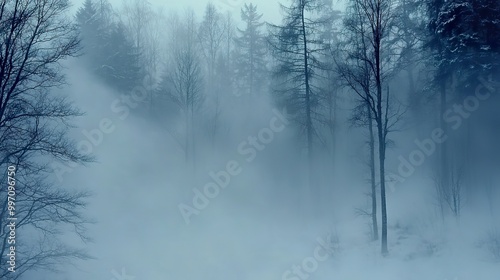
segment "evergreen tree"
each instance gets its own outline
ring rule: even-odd
[[[497,19],[500,12],[500,2],[493,0],[451,0],[444,3],[437,18],[436,27],[436,32],[442,40],[449,58],[441,62],[450,69],[461,72],[465,83],[463,87],[468,88],[477,84],[477,78],[482,75],[488,75],[499,70],[500,62],[497,60],[500,53],[500,21]]]
[[[257,6],[245,4],[241,11],[241,19],[244,21],[246,26],[244,30],[237,29],[238,35],[235,41],[237,49],[237,55],[238,59],[236,63],[236,70],[239,81],[238,85],[240,93],[245,93],[251,95],[255,94],[261,90],[265,80],[267,69],[265,57],[266,53],[266,45],[265,38],[260,29],[265,24],[261,22],[262,14],[257,14]]]
[[[122,23],[117,23],[112,30],[110,35],[109,46],[106,50],[106,56],[107,54],[106,63],[101,68],[99,72],[101,74],[105,77],[108,83],[117,89],[123,92],[129,91],[140,82],[141,74],[139,55],[137,48],[133,44],[132,40],[127,37],[126,30]]]
[[[80,37],[82,41],[83,50],[86,58],[85,62],[86,66],[93,70],[95,70],[99,61],[102,61],[102,57],[97,56],[101,52],[100,45],[106,37],[104,32],[105,28],[100,27],[104,24],[101,20],[97,6],[98,5],[91,0],[86,0],[81,8],[77,12],[76,19],[80,32]]]
[[[98,3],[92,2],[92,0],[87,0],[77,12],[76,17],[80,32],[80,36],[83,44],[83,50],[85,55],[83,57],[84,63],[89,70],[100,78],[107,84],[121,92],[125,92],[130,90],[139,83],[141,73],[139,57],[139,52],[127,35],[126,30],[121,22],[114,23],[111,17],[112,8],[107,1],[102,0]]]

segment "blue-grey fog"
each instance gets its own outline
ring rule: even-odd
[[[500,273],[500,135],[497,128],[500,123],[500,2],[493,0],[285,0],[281,1],[205,0],[168,1],[152,0],[0,0],[0,275],[0,279],[33,280],[157,280],[162,279],[323,280],[497,280]]]

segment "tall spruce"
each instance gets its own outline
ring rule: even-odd
[[[259,92],[263,89],[265,79],[267,71],[266,60],[266,56],[267,48],[264,34],[262,33],[261,28],[265,23],[261,21],[262,15],[257,12],[257,6],[250,4],[245,4],[241,11],[241,18],[245,25],[245,29],[237,29],[238,36],[235,40],[238,59],[236,63],[236,70],[239,82],[238,83],[238,90],[240,94],[253,95]]]

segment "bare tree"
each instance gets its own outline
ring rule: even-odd
[[[127,26],[132,37],[134,41],[135,47],[140,50],[143,48],[143,45],[146,40],[145,38],[148,27],[152,17],[151,16],[153,12],[149,1],[145,0],[128,0],[124,2],[124,11],[126,18]]]
[[[394,26],[394,0],[350,0],[349,13],[353,20],[347,22],[346,27],[348,32],[357,38],[352,49],[347,52],[347,61],[343,68],[348,70],[343,72],[344,79],[352,84],[356,84],[356,89],[360,86],[362,90],[353,90],[366,105],[371,113],[369,119],[373,118],[376,126],[376,137],[378,144],[378,165],[379,169],[382,224],[381,251],[383,255],[388,255],[387,236],[387,215],[385,165],[388,135],[402,115],[399,109],[390,109],[389,77],[394,74],[400,57],[397,47],[397,40],[392,37],[391,30]]]
[[[379,236],[378,230],[376,189],[376,175],[375,146],[376,142],[374,133],[373,116],[372,110],[368,101],[374,89],[373,80],[373,74],[369,65],[366,51],[367,43],[364,36],[359,36],[359,32],[364,35],[366,31],[365,26],[361,20],[361,14],[357,13],[353,13],[351,17],[345,18],[344,25],[348,26],[343,42],[339,45],[340,49],[340,53],[347,54],[348,58],[353,60],[353,63],[348,63],[337,61],[337,72],[346,86],[355,92],[360,96],[363,96],[359,105],[355,108],[351,123],[356,126],[363,126],[368,128],[369,134],[368,144],[369,146],[369,160],[368,164],[370,171],[370,182],[371,190],[370,194],[371,200],[371,211],[369,212],[372,222],[372,240],[378,240]],[[358,30],[358,33],[350,33],[352,29]]]
[[[225,14],[225,18],[224,27],[225,33],[224,37],[225,43],[225,58],[228,62],[229,72],[231,72],[232,68],[233,68],[231,62],[231,53],[233,49],[233,44],[235,33],[235,23],[233,19],[232,15],[229,11]]]
[[[49,164],[59,161],[78,163],[90,162],[93,157],[81,150],[66,136],[72,118],[81,114],[63,95],[50,92],[53,88],[65,85],[64,77],[61,73],[63,60],[77,53],[79,43],[75,27],[64,16],[70,6],[68,0],[39,0],[35,1],[23,0],[2,0],[0,4],[0,165],[2,169],[2,182],[7,182],[7,175],[15,179],[15,211],[8,207],[7,193],[7,184],[0,184],[0,221],[2,225],[8,224],[7,218],[12,216],[16,218],[16,235],[23,236],[15,245],[9,237],[13,234],[4,227],[0,228],[0,261],[3,265],[0,270],[0,279],[18,279],[28,271],[41,269],[52,270],[58,269],[66,261],[89,258],[85,251],[69,246],[58,238],[68,226],[73,227],[76,234],[86,241],[85,226],[88,221],[81,212],[85,207],[88,193],[67,191],[58,188],[50,175],[54,171]],[[7,261],[7,251],[12,251],[10,246],[15,246],[15,273],[11,273],[5,265]],[[15,176],[7,173],[8,166],[15,171]]]
[[[224,36],[226,35],[225,28],[226,28],[224,20],[223,15],[218,12],[216,8],[213,4],[209,3],[206,7],[204,16],[203,21],[200,26],[198,35],[200,43],[202,47],[202,53],[207,63],[207,67],[208,79],[212,80],[215,74],[217,56],[222,50],[222,46],[224,42]]]
[[[173,32],[173,40],[169,43],[170,48],[169,64],[162,82],[160,86],[161,91],[165,93],[171,101],[175,103],[180,110],[184,118],[185,131],[184,140],[184,149],[186,162],[195,163],[195,118],[198,111],[204,100],[202,93],[203,85],[201,64],[200,60],[197,36],[197,27],[194,12],[189,10],[182,21],[174,21]]]
[[[206,7],[202,23],[199,28],[198,38],[201,46],[202,54],[206,63],[206,71],[207,75],[206,90],[207,95],[213,105],[213,117],[211,121],[211,126],[210,135],[213,147],[215,145],[220,113],[220,98],[219,93],[216,89],[216,85],[214,82],[216,79],[216,69],[218,56],[223,50],[224,42],[227,35],[226,30],[228,27],[223,16],[217,9],[213,3],[208,3]]]

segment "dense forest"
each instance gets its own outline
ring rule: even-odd
[[[173,8],[173,3],[142,0],[113,1],[103,0],[0,0],[0,149],[2,177],[0,185],[0,279],[212,279],[367,279],[422,280],[497,279],[500,274],[500,130],[500,2],[493,0],[288,0],[274,4],[281,12],[268,16],[258,3],[238,1],[198,1],[197,7]]]

